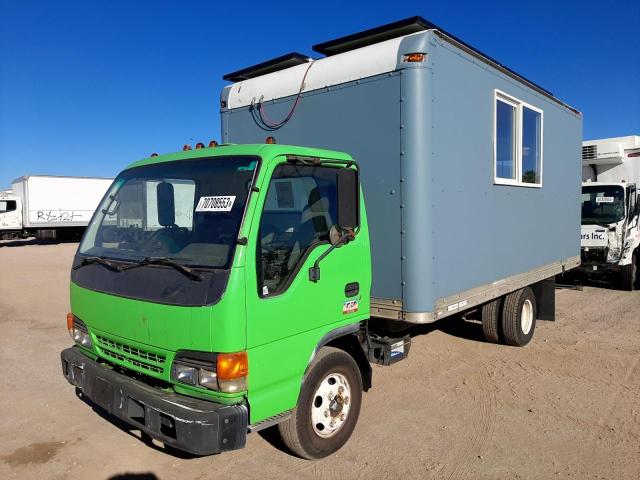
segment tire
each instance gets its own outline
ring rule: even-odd
[[[495,343],[502,343],[500,327],[500,310],[502,303],[502,297],[501,297],[483,305],[481,311],[482,328],[486,340]]]
[[[537,312],[535,295],[530,287],[526,287],[509,294],[504,298],[504,303],[501,318],[501,322],[505,343],[509,345],[522,347],[528,344],[533,336],[536,322]]]
[[[631,260],[631,264],[621,267],[620,276],[620,289],[627,291],[633,291],[636,282],[637,276],[637,261],[636,254],[634,253]]]
[[[279,431],[284,443],[295,455],[307,459],[321,459],[337,451],[348,441],[356,425],[361,407],[363,386],[360,371],[354,359],[344,351],[331,347],[324,347],[319,351],[305,375],[297,406],[288,419],[278,425]],[[341,386],[342,392],[338,393]],[[332,395],[334,400],[329,399]]]

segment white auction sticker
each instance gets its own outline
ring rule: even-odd
[[[596,197],[596,203],[613,203],[614,201],[614,197],[610,197],[604,196],[606,197]]]
[[[232,208],[236,198],[236,196],[204,196],[200,198],[200,199],[195,210],[197,212],[229,212]]]

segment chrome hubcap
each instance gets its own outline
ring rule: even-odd
[[[311,408],[311,419],[314,430],[317,435],[324,438],[329,438],[336,434],[344,424],[348,417],[351,403],[351,392],[349,383],[344,375],[337,373],[331,373],[325,376],[314,393]]]

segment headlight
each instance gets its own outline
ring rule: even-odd
[[[69,319],[67,320],[68,324],[69,332],[74,341],[78,344],[86,348],[92,348],[92,341],[86,325],[81,320],[74,316],[72,316],[71,322]]]
[[[246,351],[230,354],[220,354],[204,352],[184,351],[178,353],[174,360],[171,372],[172,380],[187,384],[227,393],[235,393],[247,390],[246,378],[248,374],[248,367]]]
[[[172,375],[174,379],[180,382],[185,383],[192,385],[195,385],[197,376],[196,375],[196,369],[193,367],[181,364],[175,363],[173,367]]]
[[[199,371],[199,385],[213,390],[218,390],[218,384],[217,375],[215,371],[200,368]]]

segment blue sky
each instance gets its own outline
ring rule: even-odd
[[[640,134],[640,4],[637,0],[611,1],[533,1],[382,2],[366,1],[278,2],[152,1],[141,0],[69,1],[0,0],[0,189],[8,187],[12,179],[25,174],[43,174],[113,176],[127,164],[154,151],[166,153],[180,149],[183,144],[220,138],[218,100],[223,74],[293,51],[310,54],[313,44],[414,15],[421,15],[546,88],[584,113],[584,138]]]

